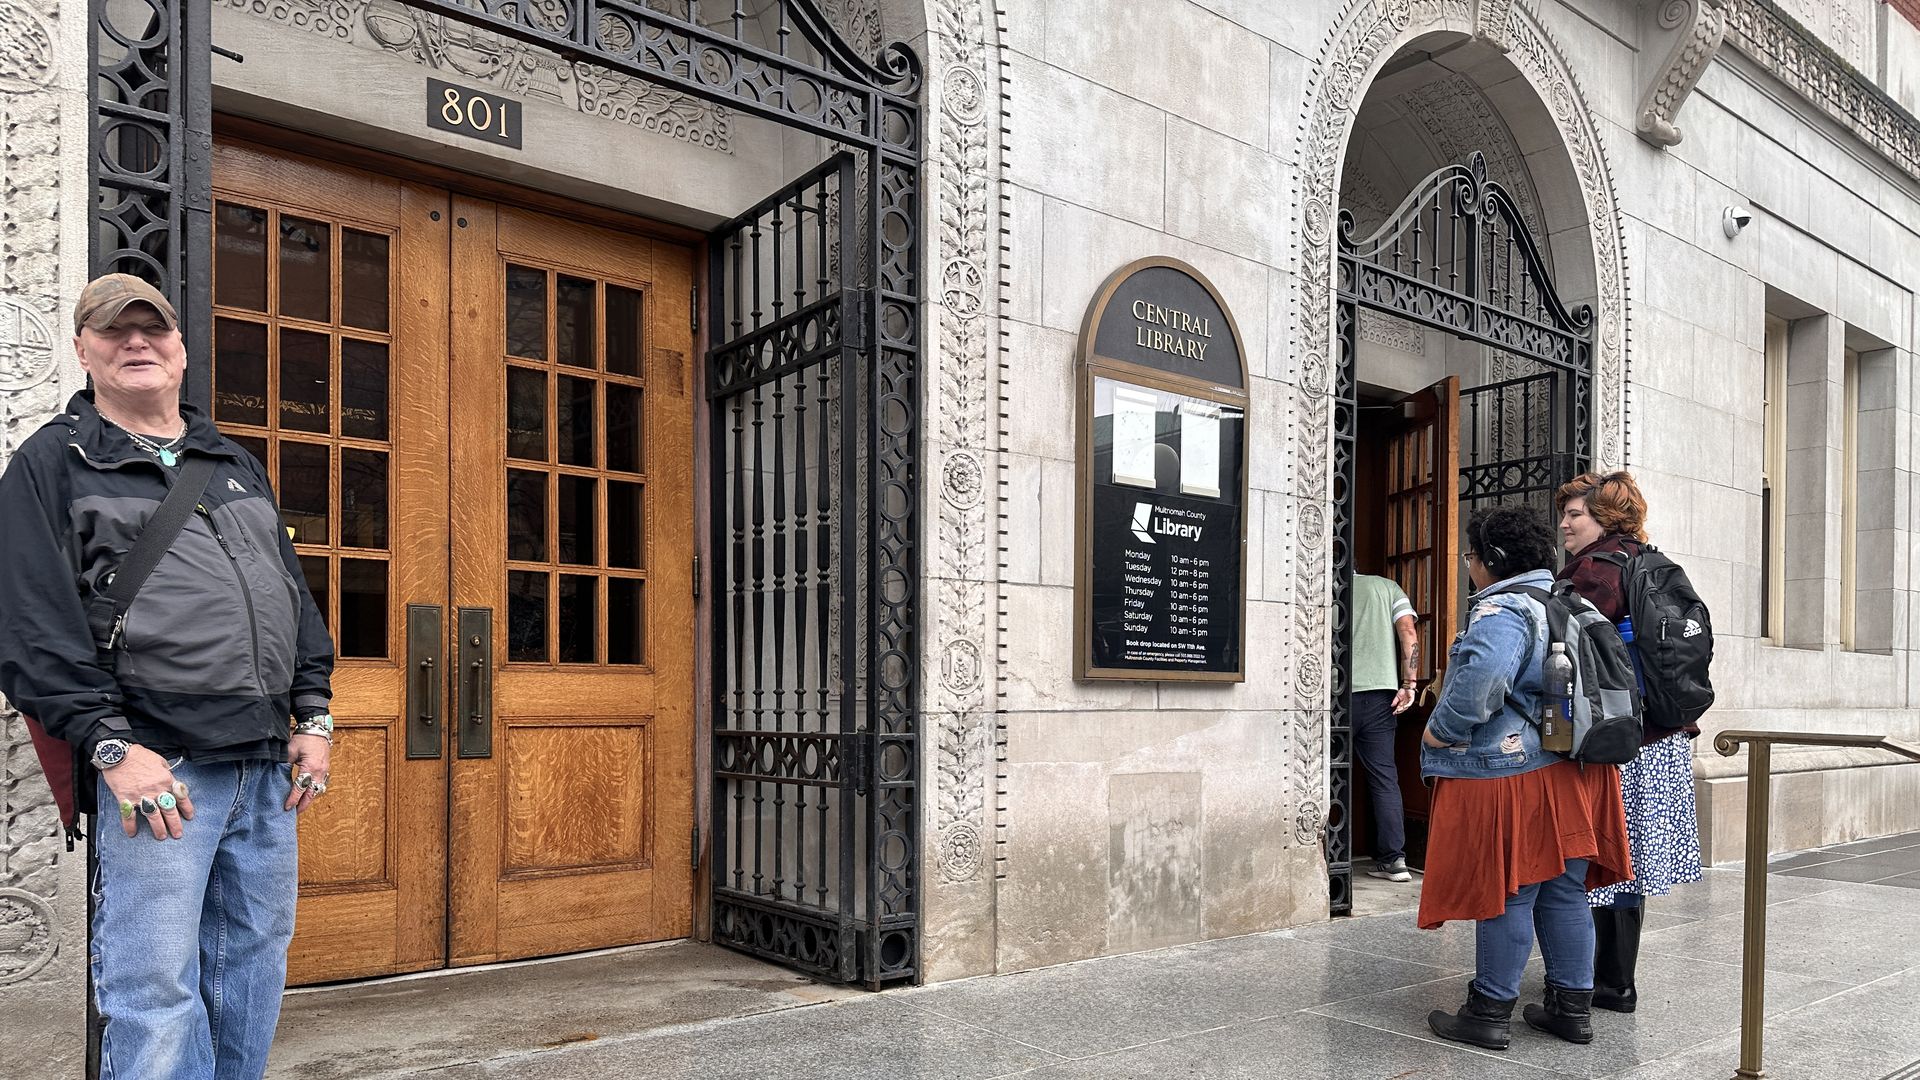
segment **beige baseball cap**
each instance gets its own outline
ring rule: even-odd
[[[74,331],[77,336],[85,326],[100,331],[106,330],[130,303],[145,303],[158,312],[169,330],[177,329],[178,323],[174,308],[164,295],[143,279],[124,273],[112,273],[95,279],[87,284],[74,308]]]

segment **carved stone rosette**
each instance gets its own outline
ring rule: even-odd
[[[1351,0],[1334,24],[1308,85],[1299,140],[1299,276],[1293,338],[1301,352],[1299,372],[1300,410],[1288,438],[1301,506],[1297,539],[1293,641],[1298,663],[1291,721],[1295,843],[1319,844],[1324,827],[1326,730],[1330,691],[1325,668],[1331,647],[1331,534],[1326,515],[1333,498],[1331,440],[1333,367],[1337,360],[1332,279],[1334,256],[1332,225],[1337,208],[1339,167],[1354,116],[1377,64],[1403,43],[1433,31],[1470,32],[1505,49],[1551,112],[1560,131],[1591,222],[1597,286],[1595,464],[1608,465],[1622,461],[1622,390],[1625,381],[1627,317],[1622,227],[1609,170],[1593,116],[1565,57],[1524,1],[1503,0]]]

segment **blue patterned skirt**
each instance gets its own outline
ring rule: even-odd
[[[1691,740],[1682,732],[1643,747],[1635,760],[1619,768],[1635,879],[1590,891],[1589,904],[1605,907],[1621,892],[1655,896],[1667,894],[1674,885],[1697,881],[1703,877],[1693,775]]]

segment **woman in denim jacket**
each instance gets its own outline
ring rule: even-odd
[[[1506,590],[1521,586],[1551,589],[1555,540],[1545,520],[1529,508],[1509,507],[1478,513],[1468,524],[1467,570],[1475,588],[1466,628],[1451,647],[1443,689],[1423,736],[1422,773],[1434,783],[1426,874],[1418,920],[1426,930],[1456,919],[1476,920],[1476,971],[1466,1003],[1456,1012],[1433,1011],[1428,1020],[1436,1035],[1500,1051],[1509,1045],[1510,1019],[1536,932],[1546,964],[1545,1008],[1527,1007],[1528,1024],[1576,1042],[1590,1042],[1594,936],[1586,899],[1587,889],[1631,878],[1618,767],[1579,765],[1542,749],[1536,726],[1548,640],[1544,608],[1535,600]]]

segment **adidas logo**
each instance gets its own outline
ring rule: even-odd
[[[1688,619],[1682,635],[1683,638],[1689,638],[1697,636],[1705,630],[1698,621],[1692,619]]]
[[[226,482],[229,490],[243,493],[247,490],[235,479],[230,479]]]

